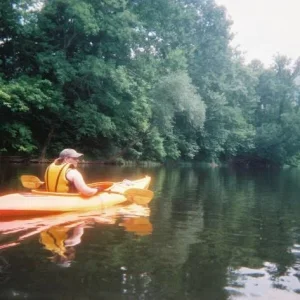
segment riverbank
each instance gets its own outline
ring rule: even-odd
[[[150,161],[127,161],[122,159],[108,160],[87,160],[83,159],[79,161],[79,164],[92,164],[113,165],[146,165],[148,166],[161,165],[161,163]],[[34,158],[19,156],[0,156],[0,162],[6,163],[21,164],[48,164],[52,163],[55,159],[56,158],[48,158],[44,159]]]

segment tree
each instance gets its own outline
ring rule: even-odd
[[[51,118],[52,116],[52,122],[59,119],[59,113],[62,108],[61,95],[56,91],[54,86],[48,80],[44,80],[37,78],[31,78],[24,76],[8,83],[3,80],[0,83],[0,114],[1,118],[0,131],[3,137],[0,143],[1,152],[16,153],[20,152],[31,153],[35,151],[39,145],[45,141],[44,134],[49,120],[44,118],[44,114]]]
[[[299,62],[294,66],[290,66],[290,61],[285,57],[279,56],[275,58],[274,65],[260,74],[257,92],[260,97],[260,102],[257,110],[257,114],[256,126],[257,130],[256,141],[256,147],[257,155],[262,158],[274,163],[283,164],[291,157],[298,153],[299,145],[299,137],[300,129],[298,120],[299,114],[299,98],[300,92],[299,87],[296,83],[295,79],[299,74]]]
[[[153,117],[153,125],[158,128],[165,140],[164,144],[167,151],[168,158],[175,159],[182,157],[193,158],[198,151],[198,147],[196,143],[196,133],[202,129],[205,119],[205,106],[192,83],[187,73],[179,72],[163,77],[153,90],[153,109],[156,113]]]

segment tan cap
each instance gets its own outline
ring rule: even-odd
[[[62,158],[77,158],[83,156],[83,154],[82,153],[78,153],[76,150],[72,149],[65,149],[61,151],[59,157]]]

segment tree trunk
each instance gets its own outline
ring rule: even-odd
[[[46,139],[43,147],[41,153],[39,160],[41,162],[43,162],[45,160],[47,149],[51,141],[52,137],[54,133],[54,128],[53,126],[50,130]]]

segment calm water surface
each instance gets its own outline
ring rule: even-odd
[[[224,168],[185,167],[167,168],[117,167],[87,166],[82,169],[88,181],[136,179],[148,174],[152,177],[151,189],[156,193],[148,208],[135,205],[113,208],[109,210],[17,220],[10,219],[0,220],[0,299],[183,299],[221,300],[226,299],[300,299],[300,170],[295,169],[277,170],[240,170]],[[39,165],[27,166],[1,164],[0,169],[0,194],[24,190],[17,178],[24,173],[42,176],[46,166]]]

